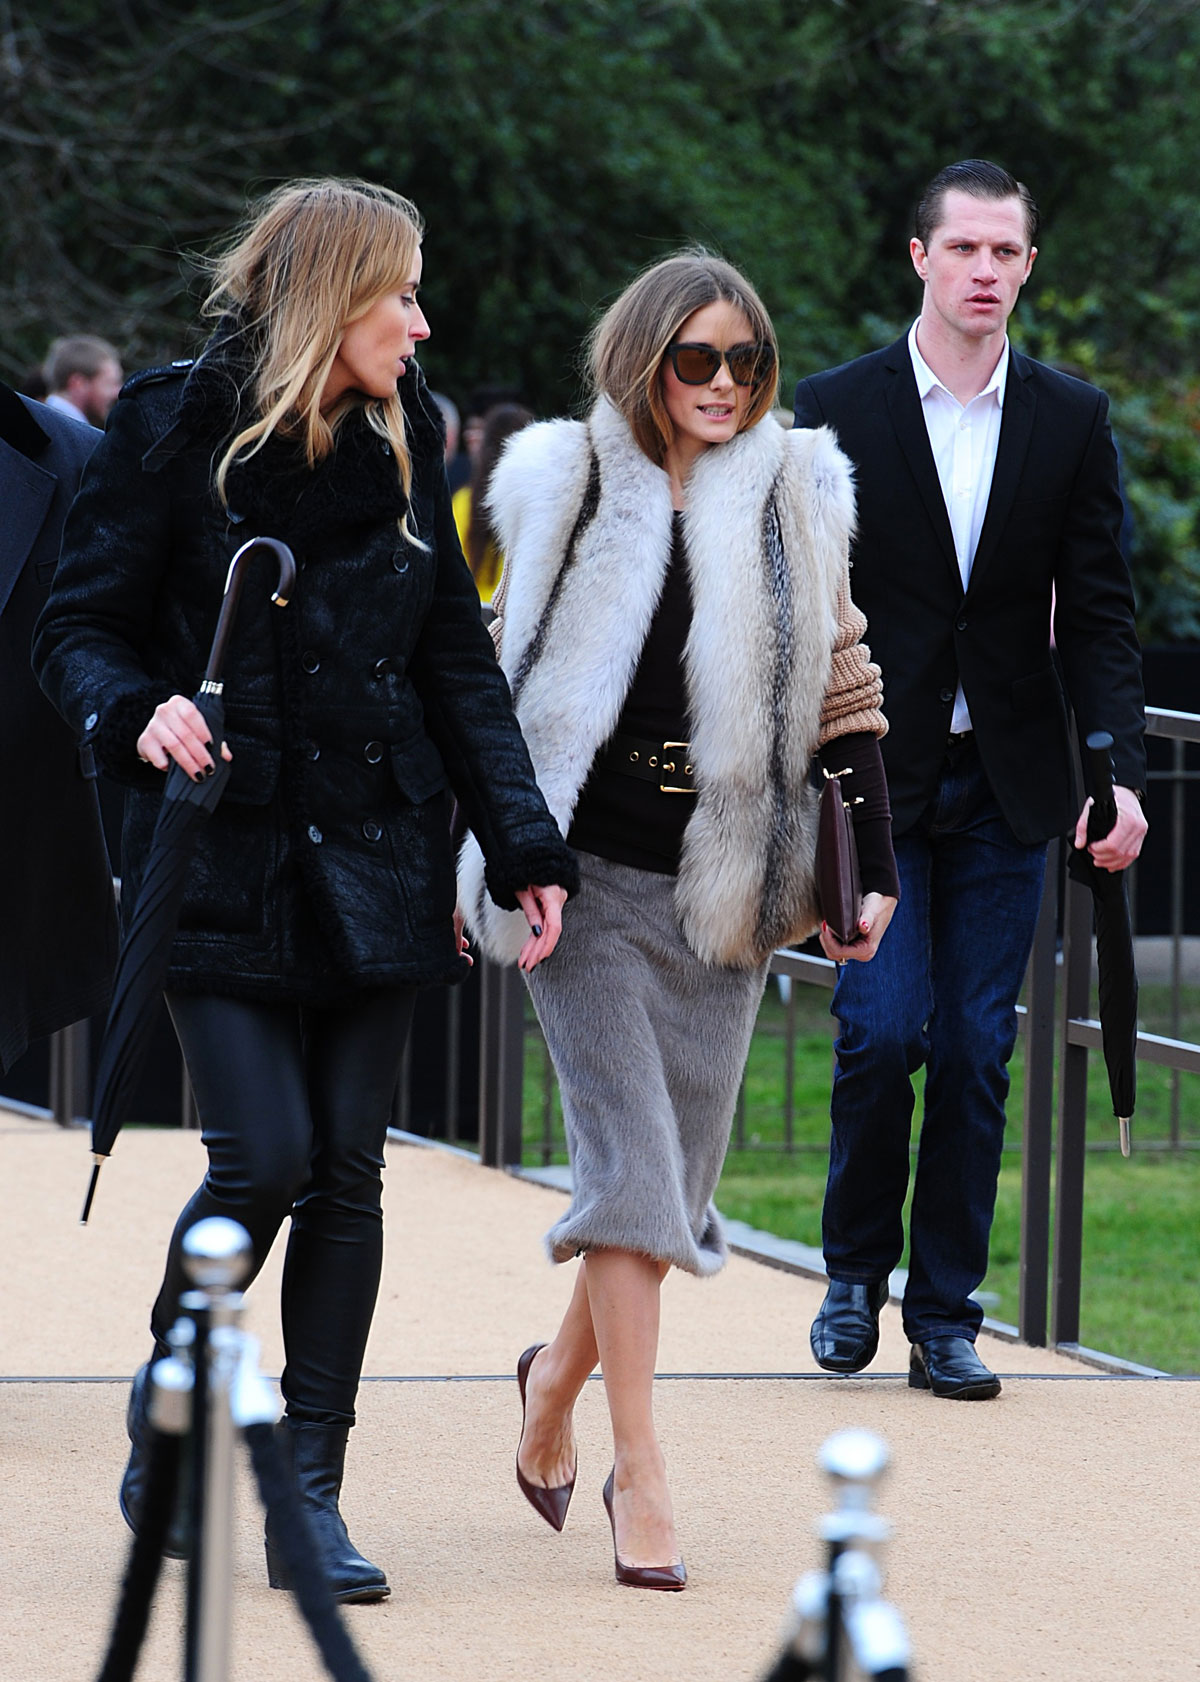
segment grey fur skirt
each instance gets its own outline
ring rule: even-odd
[[[712,1198],[726,1153],[737,1092],[766,979],[767,963],[747,972],[701,963],[684,942],[674,911],[675,879],[580,853],[581,887],[565,906],[562,936],[553,955],[526,978],[558,1077],[574,1184],[571,1205],[545,1236],[551,1259],[562,1262],[589,1248],[615,1248],[647,1255],[701,1276],[721,1269],[728,1252]]]

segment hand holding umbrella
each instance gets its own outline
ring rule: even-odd
[[[228,781],[231,765],[217,752],[210,773],[194,779],[176,762],[170,766],[135,910],[121,947],[97,1075],[91,1143],[95,1159],[81,1220],[88,1221],[101,1163],[109,1155],[144,1063],[151,1019],[150,1010],[163,985],[199,820],[212,814]],[[206,721],[214,747],[221,742],[224,728],[223,671],[225,656],[244,580],[246,559],[257,550],[273,554],[279,566],[278,585],[271,598],[278,606],[286,606],[295,584],[296,570],[292,551],[280,540],[262,536],[245,542],[231,559],[219,618],[203,680],[194,702]]]

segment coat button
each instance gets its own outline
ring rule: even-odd
[[[410,557],[400,552],[393,554],[391,565],[398,574],[405,574],[409,568],[410,562]]]
[[[374,679],[378,681],[383,679],[392,669],[391,657],[385,656],[378,659],[374,664],[372,670]]]
[[[98,722],[98,714],[95,712],[90,712],[84,720],[84,729],[88,732],[94,730]]]
[[[943,703],[951,703],[954,699],[954,691],[949,688],[943,688],[940,692],[940,698]]]
[[[383,756],[383,745],[377,741],[370,741],[365,746],[364,753],[367,763],[378,764]]]
[[[960,632],[966,632],[968,622],[965,617],[960,617],[956,623],[956,629]]]
[[[308,741],[305,745],[305,750],[306,756],[311,762],[315,762],[319,760],[321,756],[321,749],[319,745],[312,741]]]
[[[311,675],[316,673],[320,668],[320,659],[316,652],[308,650],[302,654],[301,663],[304,671]]]
[[[307,832],[310,840],[313,844],[320,844],[323,840],[323,835],[319,828],[315,825],[310,825]]]
[[[362,826],[362,833],[369,842],[377,842],[382,836],[382,827],[376,820],[366,820]]]

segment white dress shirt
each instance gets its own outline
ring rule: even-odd
[[[90,425],[87,417],[81,409],[67,398],[59,393],[49,393],[44,400],[46,405]]]
[[[966,591],[988,503],[998,446],[1008,364],[1008,340],[1005,336],[997,364],[985,388],[964,406],[946,389],[922,357],[917,342],[918,322],[914,322],[907,339],[924,419],[951,528],[962,584]],[[972,728],[961,682],[957,686],[951,722],[952,732],[965,732]]]

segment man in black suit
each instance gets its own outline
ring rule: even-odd
[[[73,735],[38,686],[29,663],[33,626],[48,595],[58,559],[63,522],[86,461],[101,434],[89,426],[21,396],[0,383],[0,607],[0,791],[5,813],[0,835],[0,1074],[9,1069],[32,1041],[105,1008],[116,954],[116,920],[111,874],[102,834],[95,782],[84,777]]]
[[[1104,393],[1016,353],[1005,326],[1036,257],[1037,210],[1027,190],[997,165],[972,159],[943,169],[922,195],[909,254],[924,287],[920,318],[895,345],[800,383],[794,412],[797,426],[831,425],[857,469],[858,523],[851,584],[883,675],[890,732],[884,743],[902,900],[874,962],[842,967],[832,1009],[840,1020],[823,1241],[830,1286],[811,1335],[815,1358],[827,1371],[859,1372],[874,1356],[889,1273],[901,1258],[915,1070],[926,1067],[925,1099],[910,1220],[910,1264],[902,1318],[912,1347],[909,1384],[958,1399],[986,1399],[1001,1387],[973,1349],[983,1313],[971,1295],[984,1277],[1000,1162],[1016,1006],[1040,904],[1047,839],[1069,832],[1084,846],[1086,815],[1077,817],[1068,732],[1067,697],[1083,733],[1103,728],[1113,733],[1118,824],[1091,852],[1101,867],[1120,871],[1136,857],[1146,828],[1139,798],[1145,782],[1143,695],[1130,580],[1120,549],[1121,494]],[[1066,698],[1050,642],[1054,631]]]

